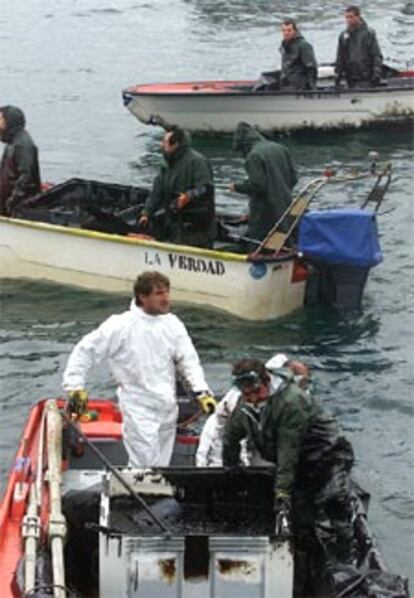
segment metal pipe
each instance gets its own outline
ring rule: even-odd
[[[40,536],[40,517],[41,489],[43,473],[43,459],[44,447],[45,425],[46,419],[44,410],[42,414],[39,436],[36,467],[36,480],[31,486],[28,505],[25,516],[22,523],[22,536],[24,539],[24,552],[25,556],[24,573],[24,581],[25,593],[29,593],[35,588],[36,582],[36,567],[37,549]]]
[[[66,534],[66,523],[65,518],[62,512],[61,495],[61,478],[62,428],[62,420],[55,400],[49,400],[46,405],[47,421],[48,476],[50,500],[49,527],[49,536],[51,548],[53,577],[53,594],[55,598],[65,598],[66,594],[65,585],[64,552],[64,538]]]
[[[31,485],[29,502],[25,516],[22,523],[22,536],[24,540],[24,584],[25,594],[29,593],[34,590],[36,583],[36,563],[37,547],[40,535],[40,521],[37,513],[36,492],[34,484]]]

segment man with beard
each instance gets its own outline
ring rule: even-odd
[[[146,202],[142,213],[139,219],[139,225],[143,228],[147,227],[158,210],[163,209],[165,223],[164,238],[169,241],[202,247],[212,247],[214,231],[214,215],[215,211],[213,177],[212,170],[207,159],[198,152],[191,148],[189,135],[179,127],[173,126],[165,133],[161,146],[164,158],[164,162],[161,167],[160,172],[154,181],[152,190]]]
[[[41,186],[38,158],[38,150],[31,137],[25,128],[25,116],[22,110],[17,107],[9,105],[0,107],[0,140],[6,144],[0,164],[0,214],[10,216],[23,199],[40,192]]]
[[[170,310],[170,283],[168,278],[158,271],[140,273],[134,285],[134,298],[129,310],[109,317],[97,328],[83,337],[72,350],[63,377],[63,388],[68,391],[69,405],[72,412],[80,416],[87,410],[88,395],[85,389],[87,375],[94,366],[103,363],[107,364],[117,384],[117,395],[123,418],[123,440],[132,466],[143,468],[169,465],[173,450],[178,412],[176,389],[176,377],[177,371],[187,383],[201,409],[207,413],[214,411],[216,402],[207,385],[197,352],[183,323]]]
[[[233,150],[241,153],[245,158],[245,167],[248,178],[244,181],[230,184],[229,191],[249,195],[249,209],[247,238],[251,240],[247,244],[246,251],[253,251],[266,236],[274,225],[280,219],[292,202],[292,190],[297,181],[297,174],[289,150],[281,144],[268,140],[260,133],[245,122],[239,122],[233,137]]]
[[[368,27],[362,16],[358,6],[349,6],[345,11],[345,18],[347,26],[346,30],[340,34],[338,42],[337,54],[335,66],[336,84],[339,85],[342,77],[344,76],[349,87],[361,86],[366,87],[370,85],[374,87],[380,84],[382,69],[382,55],[374,30]]]
[[[282,25],[282,32],[283,40],[280,48],[281,56],[281,67],[280,86],[282,90],[294,90],[299,91],[308,90],[312,90],[316,88],[317,71],[317,64],[312,45],[306,41],[297,28],[296,22],[292,19],[286,19]]]

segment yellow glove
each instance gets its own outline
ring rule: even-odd
[[[203,412],[210,414],[214,412],[216,408],[217,402],[212,394],[208,392],[200,392],[196,397],[196,399]]]
[[[86,412],[88,403],[88,392],[84,389],[79,389],[77,390],[73,390],[68,392],[69,406],[70,412],[75,414],[79,416]]]

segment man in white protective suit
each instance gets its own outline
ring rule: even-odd
[[[224,430],[228,419],[235,408],[241,395],[241,391],[237,387],[232,386],[220,402],[217,403],[215,412],[208,417],[201,433],[196,454],[196,466],[201,467],[222,467],[222,447]],[[292,370],[299,385],[305,388],[309,381],[309,368],[301,362],[297,361],[290,361],[286,355],[282,353],[277,353],[272,358],[267,361],[265,365],[271,376],[271,383],[273,390],[276,390],[278,385],[283,381],[277,376],[276,372],[279,368],[288,367]],[[251,465],[255,458],[244,439],[241,444],[241,452],[240,457],[243,465]]]
[[[169,465],[174,445],[178,408],[176,393],[176,372],[184,377],[203,411],[207,413],[214,411],[216,402],[206,382],[198,355],[184,325],[177,316],[170,313],[170,279],[158,272],[145,272],[138,276],[134,285],[134,297],[129,310],[120,314],[112,315],[97,328],[82,338],[74,348],[69,358],[63,377],[63,388],[68,391],[69,405],[73,413],[80,415],[87,410],[88,395],[85,389],[87,376],[93,365],[106,361],[117,384],[117,394],[123,418],[123,438],[131,466],[143,468]]]

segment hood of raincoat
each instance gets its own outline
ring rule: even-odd
[[[186,131],[184,131],[183,139],[181,143],[177,149],[173,154],[167,154],[163,153],[164,158],[167,164],[170,166],[173,164],[183,156],[191,146],[191,139],[190,134]]]
[[[20,108],[14,106],[8,105],[6,106],[0,107],[0,112],[2,113],[7,125],[5,130],[0,132],[0,136],[1,140],[5,143],[10,143],[13,139],[17,132],[24,129],[26,121],[25,116],[23,112]]]
[[[249,153],[253,146],[257,143],[265,140],[265,137],[247,123],[242,121],[238,123],[233,138],[233,145],[232,147],[235,152],[240,151],[245,157]]]

